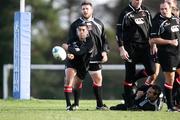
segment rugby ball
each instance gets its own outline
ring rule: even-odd
[[[56,59],[65,60],[67,55],[66,56],[66,52],[62,47],[58,46],[54,46],[56,47],[53,47],[52,52],[53,57]]]

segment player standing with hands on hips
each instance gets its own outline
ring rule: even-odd
[[[117,31],[116,36],[118,45],[121,58],[125,61],[125,66],[126,72],[124,84],[124,93],[123,95],[127,108],[131,108],[133,104],[132,95],[133,97],[133,82],[135,79],[136,68],[136,64],[143,64],[146,70],[147,75],[150,76],[154,74],[155,66],[154,62],[152,61],[150,53],[149,36],[151,25],[151,16],[149,11],[143,6],[142,5],[142,1],[144,0],[131,0],[130,4],[121,12],[117,25]]]
[[[104,27],[103,23],[98,19],[94,17],[93,16],[93,7],[91,2],[87,1],[83,1],[81,4],[81,10],[82,16],[76,20],[71,24],[69,35],[68,43],[72,43],[72,42],[76,41],[77,36],[75,33],[77,26],[82,23],[86,23],[88,27],[89,33],[92,39],[94,44],[93,48],[93,52],[90,60],[89,69],[89,73],[93,81],[93,89],[97,104],[96,109],[99,110],[107,110],[108,108],[107,106],[103,104],[102,97],[102,74],[102,70],[101,72],[102,67],[102,63],[106,62],[108,60],[107,53],[109,51],[108,44],[106,38]],[[79,106],[79,101],[81,92],[82,84],[81,85],[80,83],[78,88],[73,90],[74,97],[75,102],[75,106]]]
[[[93,43],[92,39],[89,34],[87,25],[84,23],[80,24],[79,25],[76,30],[76,33],[78,37],[74,42],[66,44],[65,42],[62,46],[68,53],[66,61],[65,78],[64,91],[66,102],[66,110],[68,111],[76,109],[78,109],[78,106],[76,106],[70,102],[70,94],[71,94],[73,89],[78,89],[76,88],[81,87],[79,85],[85,77],[86,74],[88,70],[90,58],[91,55],[93,50]]]

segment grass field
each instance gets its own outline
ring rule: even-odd
[[[35,99],[31,100],[20,100],[22,101],[16,100],[0,100],[0,120],[180,120],[180,113],[178,112],[166,112],[166,106],[164,106],[163,110],[159,112],[153,112],[133,111],[99,111],[95,110],[95,101],[93,100],[81,100],[80,103],[80,109],[77,111],[71,111],[69,112],[65,111],[65,101],[63,100],[42,100]],[[119,103],[119,101],[115,100],[106,100],[104,101],[107,106],[110,106],[115,105]]]

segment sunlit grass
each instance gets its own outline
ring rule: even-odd
[[[180,120],[180,113],[178,112],[166,112],[166,106],[164,106],[163,110],[159,112],[153,112],[133,111],[99,111],[95,110],[95,106],[96,106],[95,100],[81,100],[80,103],[80,109],[77,111],[73,111],[67,112],[65,109],[65,101],[63,100],[42,100],[35,99],[31,100],[0,100],[0,120]],[[106,100],[104,101],[107,106],[110,106],[115,105],[119,103],[119,100]]]

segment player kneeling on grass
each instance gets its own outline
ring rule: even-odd
[[[161,96],[162,94],[161,89],[160,87],[156,85],[154,85],[150,86],[147,90],[147,87],[140,87],[137,92],[134,96],[133,101],[133,106],[130,108],[128,108],[126,104],[119,104],[115,106],[110,107],[110,110],[136,110],[153,111],[157,111],[161,110],[163,104],[162,99],[163,96]],[[126,99],[125,97],[124,95],[124,99]]]
[[[82,87],[82,80],[84,79],[87,72],[91,54],[93,50],[93,43],[88,31],[86,24],[83,23],[79,25],[77,29],[77,33],[78,37],[76,41],[75,39],[74,42],[67,44],[65,43],[61,46],[67,51],[68,51],[66,62],[65,77],[64,91],[66,102],[67,107],[66,108],[67,111],[74,110],[78,109],[79,105],[79,103],[77,99],[80,97],[76,96],[73,97],[75,97],[74,102],[74,104],[71,104],[70,99],[70,94],[72,93],[72,89],[78,89]]]

